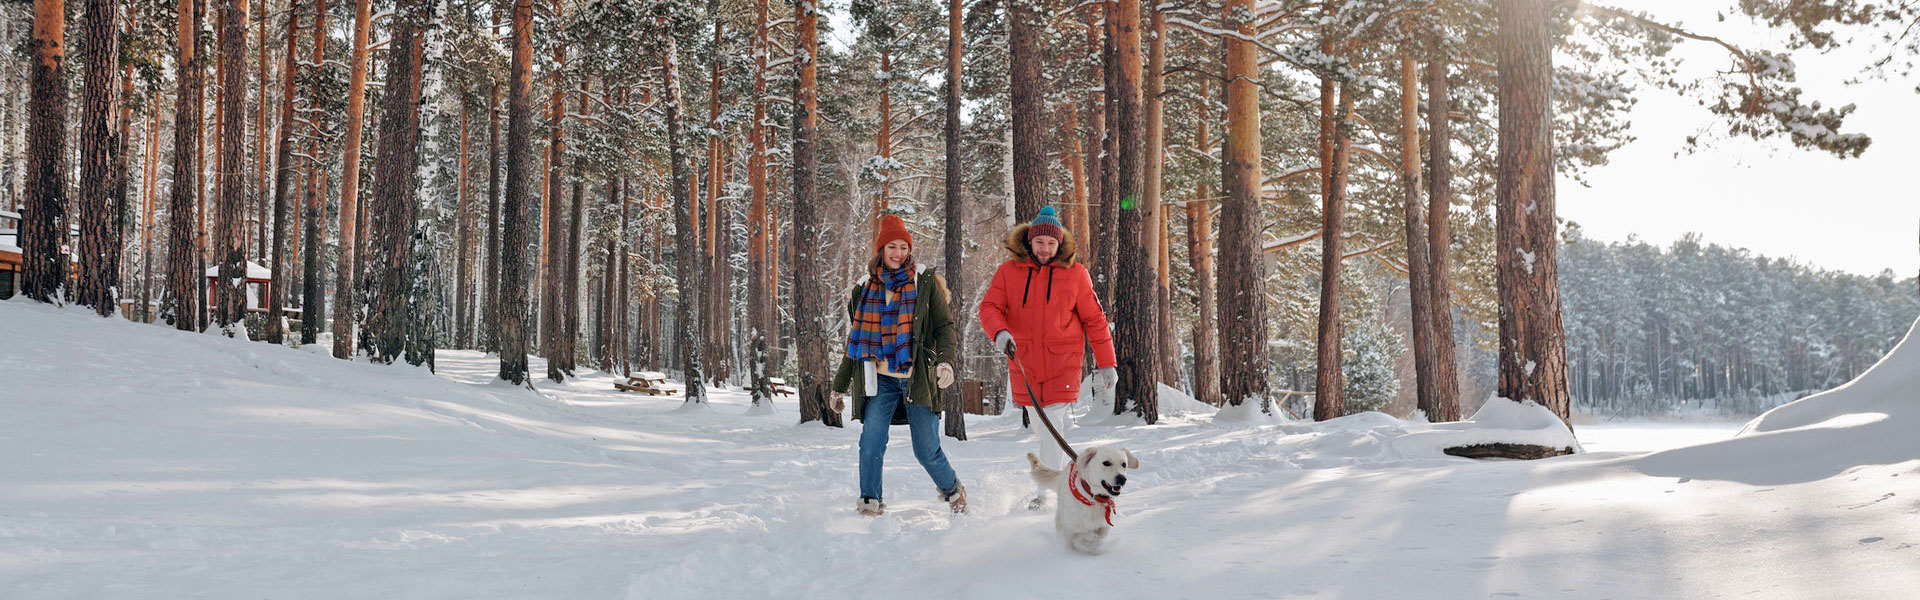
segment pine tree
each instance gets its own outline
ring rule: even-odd
[[[348,95],[347,126],[343,164],[339,217],[339,252],[336,264],[336,279],[332,319],[333,355],[340,359],[351,359],[354,347],[353,333],[356,313],[357,274],[360,269],[357,253],[358,195],[360,179],[360,161],[371,15],[371,0],[355,0],[356,7]]]
[[[407,319],[410,309],[422,303],[415,297],[420,294],[412,254],[415,222],[418,209],[416,178],[419,149],[419,100],[421,91],[425,30],[431,26],[435,4],[426,0],[402,0],[397,7],[380,106],[379,160],[375,163],[374,194],[368,221],[372,226],[362,278],[371,298],[361,334],[363,349],[373,362],[389,363],[405,353],[409,363],[417,366],[427,361],[409,340],[427,334]]]
[[[834,307],[824,290],[818,253],[824,240],[822,219],[818,212],[815,173],[817,169],[818,119],[817,61],[819,54],[817,31],[817,4],[803,3],[796,8],[795,42],[793,51],[798,73],[794,102],[791,162],[793,175],[792,218],[794,234],[793,311],[796,321],[794,338],[800,375],[799,403],[801,424],[817,420],[826,426],[841,427],[841,417],[829,402],[829,382],[825,380],[828,361],[825,314]]]
[[[64,4],[58,0],[34,0],[30,71],[30,93],[27,130],[27,172],[25,188],[26,201],[20,238],[23,246],[23,290],[25,295],[38,301],[51,303],[61,301],[65,287],[67,230],[65,164],[67,102],[65,83]]]
[[[195,331],[205,296],[198,283],[200,277],[198,248],[194,241],[194,211],[199,186],[192,181],[199,170],[197,161],[200,143],[203,68],[198,52],[201,23],[206,3],[192,0],[179,0],[178,20],[177,92],[175,106],[173,174],[176,182],[172,185],[168,214],[167,292],[162,307],[162,317],[179,330]]]
[[[269,302],[266,336],[268,342],[277,344],[282,342],[282,307],[291,268],[285,261],[286,236],[291,234],[287,221],[289,217],[288,190],[294,175],[291,153],[293,117],[298,46],[299,0],[290,0],[287,11],[286,32],[286,50],[283,58],[279,134],[275,148],[275,174],[273,194],[272,248],[268,265],[272,272],[271,295]],[[259,126],[263,133],[267,128],[263,119]],[[262,48],[266,46],[264,34],[260,39]],[[264,90],[267,83],[263,77],[260,84]]]
[[[245,214],[247,189],[244,157],[247,27],[248,0],[223,0],[217,24],[219,30],[219,75],[218,114],[222,115],[219,125],[218,174],[219,191],[213,238],[215,256],[218,260],[218,280],[214,286],[216,295],[212,313],[213,322],[230,336],[245,333],[235,331],[234,326],[241,323],[248,310]]]
[[[528,163],[527,150],[531,135],[531,55],[532,0],[515,0],[512,11],[512,58],[510,69],[508,100],[508,131],[506,147],[506,186],[500,221],[501,244],[495,326],[498,330],[501,366],[499,378],[517,385],[528,383],[527,353],[528,349],[527,315],[528,309],[527,245]]]
[[[1254,27],[1236,15],[1251,14],[1252,0],[1229,0],[1224,9],[1225,20],[1235,25],[1239,35],[1225,39],[1227,130],[1223,164],[1225,198],[1222,205],[1219,257],[1219,339],[1230,343],[1221,344],[1221,393],[1229,405],[1236,406],[1249,401],[1261,403],[1262,412],[1269,411],[1266,346],[1267,326],[1264,258],[1259,254],[1260,192],[1262,185],[1259,91],[1259,59],[1255,45],[1249,40]]]
[[[82,26],[86,40],[83,72],[84,98],[80,119],[81,168],[78,201],[81,233],[76,303],[92,307],[102,317],[116,312],[117,257],[122,249],[118,234],[119,213],[114,212],[113,168],[119,141],[110,131],[109,119],[114,115],[119,32],[116,21],[117,3],[112,0],[87,0]]]
[[[1515,402],[1534,401],[1568,420],[1570,405],[1557,275],[1552,114],[1551,110],[1552,56],[1548,6],[1546,0],[1496,0],[1498,24],[1499,132],[1497,203],[1497,278],[1501,303],[1499,326],[1499,394]]]

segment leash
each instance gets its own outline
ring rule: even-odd
[[[1035,411],[1039,416],[1039,418],[1068,457],[1070,462],[1077,460],[1077,454],[1050,421],[1045,412],[1038,395],[1033,390],[1023,362],[1008,352],[1009,357],[1019,369],[1022,377],[1022,382]]]

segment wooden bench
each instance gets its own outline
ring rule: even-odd
[[[668,383],[664,374],[653,372],[642,372],[630,376],[626,382],[618,382],[614,384],[615,388],[621,391],[654,395],[673,395],[681,391],[680,386]]]
[[[781,395],[792,396],[797,396],[797,389],[789,385],[783,378],[769,377],[768,382],[773,388],[773,392],[776,397]]]

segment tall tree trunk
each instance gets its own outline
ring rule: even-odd
[[[1187,203],[1186,210],[1188,222],[1189,261],[1193,271],[1193,285],[1197,288],[1196,317],[1192,324],[1193,356],[1193,398],[1212,405],[1220,405],[1218,346],[1215,335],[1217,313],[1211,215],[1208,207],[1213,201],[1211,188],[1203,177],[1198,185],[1196,196]],[[1212,146],[1207,139],[1207,122],[1211,117],[1210,111],[1204,111],[1199,115],[1196,145],[1203,153],[1211,153]],[[1210,98],[1207,84],[1202,82],[1201,98]]]
[[[326,170],[321,167],[320,153],[323,134],[319,118],[312,121],[313,140],[308,145],[311,155],[308,166],[307,201],[303,222],[305,226],[303,258],[302,344],[315,343],[321,324],[321,314],[325,308],[322,296],[321,268],[319,255],[325,228],[321,220],[325,212],[325,186]],[[327,0],[316,0],[314,12],[312,63],[322,64],[327,36]],[[317,81],[310,92],[314,98],[320,94]]]
[[[1429,248],[1430,294],[1429,308],[1432,319],[1433,358],[1430,364],[1434,382],[1432,405],[1420,407],[1431,422],[1449,422],[1460,420],[1459,393],[1455,360],[1451,300],[1449,209],[1451,201],[1450,97],[1447,76],[1447,61],[1437,57],[1428,66],[1429,186],[1427,243]]]
[[[1170,210],[1163,204],[1164,127],[1162,94],[1164,87],[1166,17],[1163,11],[1149,5],[1148,53],[1143,74],[1142,94],[1146,125],[1143,169],[1145,205],[1152,206],[1155,214],[1153,254],[1156,264],[1156,312],[1159,316],[1157,359],[1160,381],[1177,383],[1180,379],[1176,357],[1179,347],[1172,316],[1171,289],[1171,253],[1169,225]]]
[[[192,0],[180,0],[178,10],[178,68],[174,131],[173,183],[171,187],[168,220],[167,291],[162,310],[162,317],[179,330],[196,331],[199,287],[198,254],[194,239],[194,211],[198,189],[193,179],[198,171],[198,154],[202,97],[202,67],[197,53],[200,24],[205,4]]]
[[[25,191],[26,200],[21,235],[24,265],[23,290],[26,296],[47,303],[60,302],[66,280],[65,267],[68,261],[63,251],[68,229],[65,171],[67,98],[65,78],[64,5],[60,0],[34,0],[31,50],[29,115],[27,127],[27,169]]]
[[[221,85],[219,95],[220,133],[218,178],[219,194],[214,233],[215,252],[219,260],[219,276],[214,324],[220,326],[229,336],[246,334],[231,328],[243,320],[248,309],[245,213],[247,206],[245,158],[247,27],[248,0],[225,0],[222,4],[220,26],[222,33],[219,40]]]
[[[360,179],[359,170],[371,13],[371,0],[356,0],[356,6],[348,97],[347,130],[345,139],[339,214],[339,252],[336,267],[335,297],[332,311],[333,356],[342,359],[350,359],[354,348],[353,331],[356,311],[357,235],[357,202]]]
[[[768,263],[771,237],[768,230],[778,228],[778,223],[762,217],[767,213],[767,142],[764,122],[767,117],[765,99],[767,84],[767,56],[771,49],[768,33],[768,0],[755,0],[753,119],[748,128],[750,154],[747,169],[750,197],[749,222],[751,237],[749,251],[750,279],[748,293],[751,357],[751,398],[755,407],[774,400],[770,378],[772,366],[769,361],[774,301],[769,287],[771,272]]]
[[[882,161],[881,167],[878,171],[881,178],[879,191],[869,221],[877,231],[878,220],[889,208],[891,196],[891,169],[886,167],[892,159],[892,151],[893,115],[891,98],[892,76],[891,47],[893,39],[881,40],[881,72],[890,77],[880,84],[879,112],[878,116],[880,120],[876,142],[876,150]]]
[[[1157,200],[1145,195],[1143,145],[1141,92],[1142,60],[1140,53],[1140,0],[1117,0],[1109,16],[1107,30],[1116,51],[1117,76],[1110,94],[1116,99],[1117,192],[1121,200],[1120,232],[1116,238],[1120,247],[1120,260],[1113,300],[1120,381],[1115,394],[1115,411],[1126,405],[1150,425],[1158,421],[1157,398],[1160,352],[1157,259],[1154,252],[1159,224]]]
[[[1414,59],[1403,49],[1400,54],[1401,161],[1400,165],[1407,253],[1412,347],[1415,361],[1417,406],[1424,407],[1432,406],[1435,395],[1433,329],[1433,307],[1431,303],[1431,275],[1428,256],[1427,237],[1420,191],[1420,159],[1418,105],[1418,84]]]
[[[1103,13],[1109,26],[1102,37],[1103,92],[1101,96],[1103,116],[1101,161],[1098,180],[1101,193],[1100,221],[1093,229],[1093,237],[1099,237],[1092,275],[1098,297],[1113,301],[1115,297],[1116,272],[1121,262],[1123,229],[1121,225],[1122,197],[1120,190],[1118,157],[1120,152],[1118,101],[1119,71],[1117,51],[1110,25],[1113,20],[1114,3],[1110,1],[1103,4]],[[1113,408],[1117,411],[1124,409],[1125,403],[1116,402]]]
[[[1037,0],[1010,0],[1009,23],[1009,68],[1011,89],[1014,217],[1015,222],[1022,223],[1032,220],[1047,201],[1047,155],[1045,129],[1048,125],[1045,110],[1045,89],[1039,72],[1043,61],[1039,46],[1040,16],[1034,4]]]
[[[1345,415],[1343,359],[1344,328],[1341,319],[1340,293],[1343,256],[1344,223],[1350,149],[1350,143],[1346,130],[1346,117],[1351,111],[1354,100],[1346,82],[1339,85],[1339,103],[1336,109],[1332,103],[1334,83],[1329,79],[1322,79],[1322,150],[1328,160],[1323,165],[1323,198],[1322,265],[1317,347],[1317,364],[1314,417],[1318,422]]]
[[[563,188],[565,176],[565,119],[566,113],[564,87],[560,77],[566,62],[565,44],[555,44],[554,61],[559,67],[552,78],[549,100],[550,143],[546,163],[548,168],[543,202],[545,210],[542,220],[543,239],[542,243],[540,317],[541,353],[547,360],[547,377],[555,382],[564,381],[564,346],[571,342],[565,338],[562,303],[564,299],[561,276],[553,271],[565,267],[564,230],[561,226],[566,208]],[[553,3],[557,15],[560,5]]]
[[[1549,32],[1549,8],[1545,0],[1497,0],[1498,141],[1496,199],[1496,270],[1499,301],[1499,395],[1516,402],[1535,401],[1567,421],[1570,409],[1556,263],[1556,217],[1551,106],[1552,44]]]
[[[143,200],[140,256],[142,270],[139,301],[139,323],[151,323],[155,321],[153,292],[154,272],[153,238],[155,233],[153,221],[155,201],[159,138],[159,93],[157,89],[153,92],[153,100],[148,106],[148,120],[145,138],[145,149],[146,153],[143,182]]]
[[[817,166],[817,70],[818,46],[816,5],[808,3],[796,10],[796,39],[793,51],[798,63],[793,120],[792,158],[794,182],[792,219],[794,232],[793,314],[796,321],[794,343],[798,354],[800,423],[820,420],[825,426],[842,426],[840,414],[829,403],[828,342],[825,317],[834,307],[825,290],[818,255],[825,240],[823,219],[818,213],[815,177]]]
[[[1061,148],[1060,161],[1067,170],[1070,178],[1070,187],[1061,194],[1060,218],[1064,229],[1081,233],[1087,240],[1081,247],[1083,252],[1091,252],[1091,229],[1087,221],[1088,187],[1085,150],[1080,130],[1079,106],[1070,101],[1058,107],[1066,121],[1060,128],[1058,142]]]
[[[963,4],[961,0],[950,0],[948,6],[948,33],[946,86],[944,91],[945,191],[944,271],[949,289],[961,291],[950,295],[950,313],[956,316],[956,328],[962,342],[959,347],[966,348],[964,341],[975,328],[968,325],[966,317],[970,311],[962,310],[966,302],[963,244],[966,234],[966,220],[961,206],[963,177],[962,170],[960,105],[961,99]],[[956,384],[945,390],[946,435],[959,440],[967,440],[965,414],[958,381],[966,375],[966,362],[963,351],[951,364],[956,376]],[[1079,187],[1084,202],[1084,179]]]
[[[676,277],[680,295],[675,317],[686,390],[686,403],[706,404],[706,397],[701,370],[701,360],[699,312],[693,304],[700,292],[702,266],[694,238],[686,235],[676,235]],[[677,204],[675,232],[693,231],[696,226],[693,212],[694,190],[690,189],[689,174],[683,134],[683,95],[679,80],[677,39],[670,28],[663,28],[665,48],[666,110],[668,118],[668,136],[673,195]]]
[[[512,11],[512,59],[510,66],[508,104],[508,132],[506,144],[506,187],[499,217],[500,255],[495,322],[499,343],[500,379],[517,385],[528,383],[527,346],[528,293],[527,256],[528,155],[527,149],[532,127],[531,84],[531,36],[533,0],[515,0]]]
[[[728,377],[728,361],[727,342],[729,338],[726,322],[730,304],[725,292],[730,270],[725,255],[721,222],[725,210],[721,205],[721,184],[724,174],[720,127],[718,120],[720,105],[718,96],[721,83],[721,60],[713,60],[710,71],[710,111],[706,129],[708,145],[705,194],[706,198],[704,249],[706,259],[703,310],[705,340],[702,345],[705,352],[706,375],[715,386],[723,385]],[[718,11],[711,11],[714,35],[714,48],[719,49],[725,44]]]
[[[283,289],[291,278],[287,276],[290,269],[285,260],[286,236],[290,234],[286,225],[289,211],[287,195],[294,173],[291,157],[291,144],[293,121],[292,100],[296,93],[295,82],[296,58],[298,51],[298,0],[290,0],[287,12],[286,47],[282,70],[282,95],[280,105],[280,124],[275,153],[276,173],[273,192],[272,245],[269,267],[272,271],[271,294],[269,302],[267,332],[269,342],[277,344],[283,342],[281,325],[284,293]],[[266,129],[266,121],[262,118],[260,129],[263,133]],[[266,47],[264,34],[261,38],[261,47]],[[261,84],[264,88],[266,81],[263,77]]]
[[[1228,22],[1240,22],[1239,35],[1225,38],[1227,132],[1222,170],[1225,196],[1222,201],[1218,283],[1219,339],[1234,342],[1221,345],[1219,356],[1221,367],[1221,392],[1229,405],[1238,406],[1245,402],[1259,402],[1263,411],[1270,411],[1267,395],[1268,364],[1265,268],[1257,240],[1264,221],[1261,210],[1261,142],[1259,96],[1260,73],[1258,49],[1251,40],[1252,26],[1233,16],[1252,10],[1252,0],[1229,0],[1223,11]]]
[[[576,175],[572,183],[572,197],[569,208],[567,239],[565,250],[565,274],[562,304],[565,343],[560,347],[564,362],[563,367],[568,376],[573,376],[577,367],[576,342],[580,336],[580,311],[579,292],[581,284],[581,271],[582,249],[585,169],[581,159],[575,159]],[[578,96],[578,112],[583,117],[588,117],[586,98],[588,82],[583,81]]]
[[[455,247],[457,255],[456,262],[457,277],[455,302],[456,320],[453,346],[460,348],[472,348],[473,314],[472,290],[474,277],[473,242],[474,211],[469,194],[469,167],[471,105],[463,90],[460,96],[460,139],[456,180],[458,204]]]
[[[502,266],[501,244],[502,210],[501,204],[499,139],[500,129],[500,99],[498,83],[491,83],[489,87],[489,133],[487,165],[488,171],[488,200],[489,204],[486,249],[487,275],[484,279],[484,297],[482,305],[485,317],[480,332],[480,349],[490,351],[499,351],[498,333],[500,326],[499,282],[506,276]]]
[[[605,249],[601,281],[602,289],[599,294],[600,310],[596,312],[595,331],[595,358],[598,369],[604,372],[610,372],[614,366],[618,345],[614,329],[618,321],[618,292],[619,254],[621,237],[624,233],[624,214],[618,178],[609,178],[606,193],[608,208],[621,211],[623,219],[623,229],[618,233],[608,236]]]
[[[1078,207],[1075,219],[1076,231],[1087,243],[1083,251],[1097,281],[1103,284],[1106,273],[1102,262],[1107,244],[1106,239],[1112,232],[1104,230],[1106,175],[1103,169],[1107,156],[1105,150],[1107,119],[1105,87],[1104,83],[1091,91],[1086,98],[1087,104],[1079,109],[1085,111],[1087,128],[1081,138],[1085,142],[1080,149],[1087,190],[1083,197],[1088,206]],[[1087,54],[1100,53],[1101,60],[1088,62],[1086,77],[1090,80],[1104,81],[1104,38],[1100,24],[1104,17],[1104,5],[1098,11],[1086,10],[1085,35]],[[1095,202],[1101,203],[1098,211],[1092,210]],[[1098,288],[1102,292],[1106,291],[1103,286]]]
[[[116,101],[118,116],[110,168],[111,182],[109,189],[111,209],[111,242],[107,245],[110,259],[113,263],[108,270],[116,274],[117,297],[131,292],[132,274],[132,263],[126,256],[132,248],[129,232],[133,217],[130,195],[134,172],[129,164],[132,159],[133,100],[134,96],[132,63],[122,63],[118,81],[121,89]],[[121,27],[116,25],[114,34],[133,30],[137,20],[130,14]],[[122,300],[115,298],[116,304]]]
[[[270,0],[261,0],[256,20],[257,58],[257,86],[254,157],[255,169],[251,187],[256,208],[255,213],[258,222],[255,228],[257,237],[254,255],[261,260],[269,259],[268,227],[281,228],[276,224],[270,225],[268,215],[269,206],[265,191],[266,171],[268,160],[266,141],[270,122],[267,117],[269,74],[267,25],[271,12]],[[281,289],[282,276],[278,266],[269,266],[274,269],[270,286],[272,299],[269,305],[278,303],[278,299],[284,295]],[[276,314],[267,328],[272,343],[280,343],[281,337],[280,325]],[[289,27],[288,39],[294,39],[293,27]],[[295,7],[290,5],[286,12],[293,14]],[[282,219],[274,218],[275,223]]]
[[[409,340],[419,333],[409,324],[410,302],[414,295],[415,275],[411,248],[417,211],[416,182],[420,112],[418,107],[423,64],[424,30],[431,26],[435,4],[427,0],[400,0],[396,8],[380,109],[379,158],[375,166],[372,211],[367,215],[371,226],[363,276],[371,300],[362,337],[365,352],[375,362],[390,363],[408,349]]]
[[[122,249],[114,234],[120,216],[113,212],[112,189],[116,141],[110,120],[114,115],[118,50],[117,3],[113,0],[86,0],[82,26],[86,51],[83,68],[84,99],[80,119],[81,166],[78,202],[81,238],[76,303],[92,307],[100,316],[110,316],[116,309],[117,261],[112,260]]]

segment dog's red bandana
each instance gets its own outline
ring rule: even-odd
[[[1109,526],[1113,526],[1112,519],[1116,506],[1111,497],[1096,495],[1078,473],[1077,464],[1069,463],[1069,488],[1076,500],[1087,506],[1094,506],[1096,502],[1103,507],[1105,520]]]

